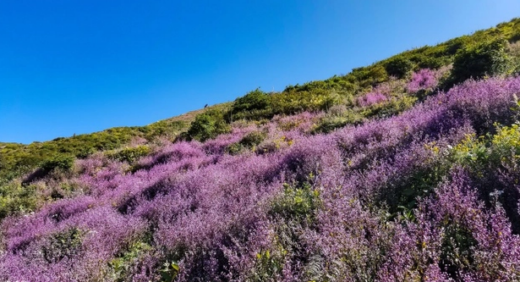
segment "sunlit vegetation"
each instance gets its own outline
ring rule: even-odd
[[[280,92],[251,91],[235,101],[143,127],[115,128],[100,132],[26,145],[0,142],[0,281],[239,281],[520,281],[520,101],[520,35],[520,19],[515,20],[434,46],[421,47],[329,79],[290,86]]]

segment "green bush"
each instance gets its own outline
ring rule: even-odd
[[[511,35],[509,39],[510,44],[511,43],[514,43],[520,40],[520,31],[517,31],[517,32]]]
[[[18,184],[12,183],[10,184],[0,185],[0,221],[4,219],[5,217],[20,213],[23,213],[35,210],[38,205],[38,200],[36,192],[36,188],[32,185],[28,185],[24,186]]]
[[[246,118],[252,118],[256,119],[263,118],[269,118],[272,116],[272,112],[270,109],[271,104],[269,94],[266,93],[258,89],[257,89],[246,94],[246,95],[235,100],[231,109],[227,116],[229,121]]]
[[[520,75],[520,65],[517,65],[515,69],[513,71],[513,75]]]
[[[67,156],[74,156],[78,158],[85,158],[98,151],[111,150],[117,149],[129,143],[133,138],[138,137],[145,138],[150,141],[160,136],[165,136],[170,137],[179,133],[187,127],[187,121],[171,120],[167,120],[140,127],[120,127],[108,129],[104,131],[88,134],[77,135],[67,138],[60,137],[48,142],[35,142],[27,145],[11,143],[0,143],[0,183],[5,182],[20,176],[26,174],[45,163],[52,166],[53,158],[60,155]]]
[[[506,51],[507,41],[503,40],[496,40],[491,42],[480,44],[474,47],[461,49],[454,58],[453,68],[451,74],[450,83],[452,84],[460,83],[470,78],[478,79],[488,75],[490,76],[504,73],[508,67],[509,59]]]
[[[471,230],[459,223],[453,223],[451,218],[444,221],[449,223],[443,226],[445,234],[441,244],[440,263],[442,268],[446,270],[451,277],[457,277],[459,272],[469,269],[474,261],[474,256],[473,251],[478,242],[473,236]]]
[[[412,62],[408,59],[399,56],[393,58],[388,61],[385,65],[386,72],[390,75],[398,78],[402,78],[406,76],[408,73],[412,71],[414,66]]]
[[[58,169],[65,171],[70,171],[72,168],[74,164],[74,157],[69,155],[57,155],[53,157],[44,161],[40,166],[41,169],[47,172],[49,172],[57,168]]]
[[[438,69],[448,64],[448,60],[445,58],[439,58],[426,55],[417,55],[411,58],[411,60],[417,65],[417,69],[425,69],[423,68],[432,69]]]
[[[285,183],[284,185],[284,191],[281,196],[273,201],[270,212],[271,216],[276,214],[286,218],[290,218],[302,220],[313,220],[317,211],[321,205],[320,195],[318,190],[314,189],[308,182],[304,182],[301,187],[295,187]]]
[[[293,90],[288,92],[284,92],[272,94],[272,108],[274,114],[282,114],[289,115],[299,113],[305,111],[313,111],[326,110],[339,102],[339,97],[337,93],[333,91],[324,89],[316,89],[311,91],[299,91]]]
[[[458,51],[463,49],[470,44],[471,41],[470,36],[465,35],[467,36],[463,36],[447,41],[446,44],[447,46],[446,51],[448,55],[455,55]]]
[[[383,118],[391,116],[396,115],[409,109],[417,102],[418,98],[414,96],[402,96],[397,98],[394,98],[387,102],[382,104],[377,104],[363,109],[361,113],[363,117],[368,118],[372,117]]]
[[[239,142],[239,144],[250,148],[258,145],[265,139],[266,135],[265,133],[257,131],[254,131],[244,136]]]
[[[124,161],[130,163],[132,163],[136,161],[140,158],[149,154],[151,151],[149,147],[145,145],[138,145],[140,146],[129,148],[125,148],[121,150],[114,152],[107,152],[106,155],[110,158],[115,160]]]
[[[74,256],[79,254],[81,249],[82,239],[84,232],[76,227],[73,227],[69,229],[52,235],[47,245],[42,247],[42,254],[47,263],[56,263],[64,259],[72,259]]]
[[[115,258],[110,261],[109,265],[112,271],[111,275],[112,274],[114,281],[122,282],[123,281],[130,281],[132,278],[130,274],[130,270],[141,261],[142,257],[150,253],[153,248],[148,244],[144,242],[137,241],[126,248]],[[171,280],[164,280],[166,281],[172,281]]]
[[[245,149],[252,149],[257,146],[264,140],[265,140],[266,134],[262,132],[256,131],[254,131],[244,136],[239,142],[229,145],[227,149],[227,152],[232,155],[236,155],[243,151]]]
[[[315,134],[322,133],[330,133],[336,129],[344,127],[349,124],[353,125],[357,125],[362,123],[363,119],[361,115],[356,113],[350,112],[348,114],[341,116],[327,116],[321,119],[316,125],[313,129],[311,133]]]
[[[209,110],[205,112],[196,116],[195,121],[193,121],[190,127],[187,132],[188,139],[195,139],[203,142],[209,139],[214,138],[220,134],[226,133],[230,132],[231,128],[229,124],[227,124],[221,111],[213,110]]]
[[[374,83],[381,83],[387,81],[389,77],[388,78],[388,74],[386,70],[383,66],[379,65],[376,65],[369,68],[369,76],[373,79]]]

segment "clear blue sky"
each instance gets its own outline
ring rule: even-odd
[[[1,0],[0,5],[0,142],[15,142],[26,143],[98,131],[117,126],[144,125],[213,104],[232,100],[259,86],[265,91],[282,90],[287,85],[327,78],[335,74],[345,74],[355,67],[364,66],[411,48],[439,43],[448,39],[492,26],[520,15],[520,0],[375,0],[371,1],[287,0],[136,1],[128,0]]]

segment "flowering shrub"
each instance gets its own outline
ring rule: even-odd
[[[435,72],[428,69],[423,69],[421,70],[413,73],[410,81],[407,86],[407,88],[408,92],[413,93],[417,92],[421,90],[430,90],[436,87],[438,82],[438,79]]]
[[[388,98],[384,95],[380,93],[376,92],[370,92],[361,97],[357,98],[357,103],[362,107],[366,107],[382,103],[388,100]]]

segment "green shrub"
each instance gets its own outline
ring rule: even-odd
[[[385,68],[381,65],[374,65],[368,68],[367,79],[372,81],[373,86],[374,85],[387,81],[389,78],[388,74]]]
[[[270,109],[270,99],[269,94],[264,92],[259,89],[257,89],[246,94],[246,95],[235,100],[231,109],[227,116],[229,121],[246,118],[251,118],[255,119],[264,118],[269,118],[272,116],[272,112]]]
[[[36,188],[32,185],[28,185],[24,186],[18,184],[12,183],[10,184],[0,185],[0,221],[9,216],[19,213],[23,213],[35,210],[38,205],[38,201],[36,192]]]
[[[265,133],[257,131],[254,131],[244,136],[239,142],[239,144],[250,148],[258,145],[265,139],[266,135]]]
[[[226,152],[230,154],[231,155],[237,155],[241,153],[244,149],[244,148],[241,144],[237,143],[232,143],[234,144],[230,144],[226,149]]]
[[[520,31],[517,31],[517,32],[511,35],[509,39],[510,44],[511,43],[514,43],[520,40]]]
[[[471,40],[469,36],[465,35],[467,36],[462,36],[448,41],[446,42],[447,48],[446,46],[446,51],[448,55],[455,55],[458,51],[463,49],[470,44]]]
[[[188,139],[195,139],[203,142],[209,139],[214,138],[220,134],[226,133],[230,132],[231,128],[229,124],[226,123],[224,116],[222,112],[217,110],[209,110],[205,112],[196,116],[195,121],[193,121],[190,127],[187,132]]]
[[[47,245],[43,246],[42,251],[43,256],[45,260],[49,263],[56,263],[64,259],[71,259],[75,256],[79,254],[81,247],[82,241],[82,237],[84,232],[79,229],[75,227],[69,229],[52,235]]]
[[[339,95],[334,91],[322,89],[316,89],[311,91],[299,91],[293,90],[288,92],[284,92],[272,94],[272,108],[274,114],[282,114],[289,115],[299,113],[305,111],[313,111],[326,110],[339,102]]]
[[[391,58],[385,65],[386,72],[390,75],[398,78],[402,78],[406,76],[408,73],[412,71],[414,66],[412,62],[408,59],[402,57],[402,56]]]
[[[520,75],[520,65],[517,65],[515,69],[513,71],[513,75]]]
[[[69,155],[57,155],[53,157],[44,161],[40,166],[41,169],[47,172],[49,172],[57,168],[58,169],[65,171],[70,171],[72,168],[74,164],[74,157]]]
[[[424,55],[418,55],[412,58],[412,59],[417,65],[417,69],[426,69],[424,68],[431,69],[438,69],[448,64],[448,60],[445,58],[440,58]]]
[[[317,211],[321,205],[320,195],[318,190],[312,188],[308,182],[304,182],[301,187],[295,187],[288,184],[284,184],[284,193],[279,198],[275,199],[272,205],[270,213],[280,215],[285,218],[291,219],[308,220],[313,220]]]
[[[411,108],[417,102],[418,98],[414,96],[402,96],[400,97],[396,97],[385,103],[379,104],[374,105],[363,109],[361,113],[364,117],[368,118],[373,117],[383,118],[391,116],[396,115],[406,110]]]
[[[229,145],[227,149],[227,152],[232,155],[236,155],[243,151],[245,149],[253,149],[257,146],[265,139],[266,135],[265,133],[257,131],[254,131],[244,136],[239,142]]]
[[[442,241],[440,258],[440,264],[452,278],[458,277],[459,273],[469,269],[474,262],[473,251],[478,242],[472,235],[472,232],[466,227],[458,223],[451,223],[452,220],[448,219],[445,222],[450,222],[447,226],[443,226],[444,228],[445,235]]]
[[[361,124],[363,119],[360,115],[355,113],[351,112],[349,114],[342,116],[328,116],[321,119],[312,131],[311,133],[315,134],[322,133],[330,133],[336,129],[344,127],[350,124],[354,125]]]
[[[277,252],[271,252],[268,250],[262,251],[256,254],[256,260],[253,268],[251,272],[251,276],[246,280],[253,282],[273,281],[273,277],[278,277],[281,275],[284,265],[283,256],[286,252],[282,246],[280,246],[281,251]]]
[[[459,51],[455,57],[451,74],[450,83],[453,84],[460,83],[470,78],[478,79],[488,75],[490,76],[504,73],[508,67],[509,59],[506,50],[507,42],[504,40],[496,40],[489,43],[485,43],[469,48],[465,48]]]
[[[138,241],[129,246],[127,249],[109,262],[109,265],[112,271],[112,276],[115,281],[128,281],[132,279],[130,272],[131,268],[138,264],[141,261],[142,257],[151,252],[153,248],[148,244],[144,242]],[[166,281],[172,281],[171,280],[164,280]]]
[[[129,148],[125,148],[121,150],[114,152],[107,152],[106,154],[109,158],[123,162],[124,161],[130,163],[132,163],[136,161],[140,158],[147,155],[151,152],[150,148],[146,145],[138,145],[140,146]]]

